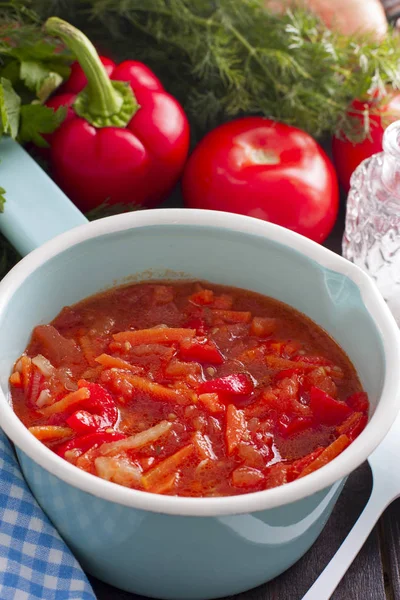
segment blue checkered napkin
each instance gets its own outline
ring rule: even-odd
[[[96,600],[92,589],[81,567],[33,497],[21,473],[13,450],[5,435],[0,430],[0,600]]]

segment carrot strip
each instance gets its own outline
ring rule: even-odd
[[[339,437],[326,448],[325,448],[323,452],[300,473],[298,477],[299,478],[303,477],[309,474],[322,467],[331,461],[337,456],[350,444],[350,440],[347,435],[344,434]]]
[[[179,474],[178,473],[174,473],[169,477],[168,477],[159,483],[154,485],[153,484],[152,493],[160,494],[164,494],[170,491],[174,486],[179,478]]]
[[[216,460],[217,457],[214,451],[210,440],[208,436],[202,435],[198,430],[193,436],[193,443],[201,459],[202,460],[207,459]]]
[[[277,371],[289,369],[299,369],[305,371],[311,371],[316,369],[316,365],[305,361],[298,360],[292,360],[283,358],[274,354],[267,354],[265,357],[265,362],[269,368]],[[324,366],[324,369],[326,373],[339,380],[341,376],[337,374],[342,371],[336,367]],[[272,348],[274,344],[270,344],[270,348]]]
[[[158,485],[164,478],[168,477],[178,469],[191,455],[194,451],[194,447],[193,444],[189,444],[178,451],[161,462],[155,467],[142,476],[142,484],[145,489],[152,492],[152,487]]]
[[[140,366],[133,365],[126,361],[120,358],[109,355],[104,353],[94,359],[95,361],[106,368],[115,368],[132,371],[134,373],[138,374],[143,372],[143,370]]]
[[[146,430],[121,440],[114,442],[104,443],[100,448],[99,453],[103,456],[111,456],[128,450],[139,449],[154,442],[167,433],[172,426],[172,423],[167,421],[161,421],[160,423]]]
[[[131,374],[123,371],[119,371],[118,376],[118,381],[114,381],[114,386],[122,385],[124,381],[131,385],[134,391],[141,393],[147,394],[154,400],[164,402],[168,402],[176,404],[191,404],[197,401],[197,395],[193,392],[189,390],[177,389],[173,389],[150,381],[149,379]]]
[[[226,411],[226,405],[221,402],[217,393],[207,393],[205,394],[199,394],[198,399],[210,413],[221,413]]]
[[[113,335],[113,339],[118,342],[128,342],[132,345],[163,343],[170,343],[179,342],[185,339],[194,337],[196,333],[196,329],[176,328],[153,328],[149,329],[145,329],[133,331],[126,331],[117,333]]]
[[[201,367],[198,363],[192,362],[183,362],[177,359],[172,359],[166,367],[165,370],[165,375],[169,377],[176,378],[176,377],[185,379],[191,375],[193,376],[200,375],[201,371]]]
[[[90,392],[86,387],[82,387],[82,388],[70,393],[60,400],[49,406],[42,408],[40,412],[45,416],[49,416],[59,412],[61,412],[77,404],[90,397]]]
[[[96,366],[95,358],[98,353],[94,347],[93,341],[87,336],[80,336],[79,339],[79,343],[81,347],[83,353],[87,361],[90,366]]]
[[[246,436],[247,430],[247,426],[243,410],[238,410],[233,404],[229,404],[227,408],[226,423],[226,437],[227,451],[229,455],[233,454],[242,440]]]
[[[228,323],[250,323],[252,316],[251,312],[247,311],[222,310],[222,309],[210,309],[214,317]]]
[[[20,359],[21,365],[21,376],[24,390],[25,394],[28,394],[31,382],[32,374],[32,362],[30,357],[25,355]]]
[[[13,372],[9,379],[11,385],[18,388],[22,388],[22,382],[21,375],[18,371],[14,371],[16,372]]]
[[[71,428],[67,427],[56,426],[48,425],[44,425],[40,426],[33,426],[28,429],[38,440],[45,441],[45,440],[62,439],[72,436],[75,432]]]
[[[336,431],[340,434],[347,434],[349,430],[358,423],[363,416],[363,413],[359,412],[355,412],[355,413],[350,414],[348,418],[338,426],[336,427]]]

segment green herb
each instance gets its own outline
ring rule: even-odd
[[[109,39],[109,46],[122,58],[136,58],[144,61],[157,71],[168,89],[182,101],[193,126],[201,133],[220,122],[245,114],[261,114],[299,127],[318,137],[344,130],[345,135],[354,140],[368,135],[369,119],[365,121],[361,132],[345,113],[352,99],[366,97],[371,90],[383,91],[387,85],[400,89],[400,43],[392,30],[385,40],[378,43],[367,37],[351,38],[329,31],[315,16],[300,10],[277,16],[265,8],[265,0],[145,0],[69,0],[52,2],[50,10],[73,20],[104,47],[104,40]],[[46,13],[46,2],[33,2]]]
[[[11,81],[8,79],[1,77],[0,80],[0,114],[1,118],[0,125],[0,133],[3,134],[9,135],[14,138],[16,138],[19,129],[20,111],[21,100],[14,90]]]
[[[52,93],[69,75],[69,64],[73,57],[60,46],[59,42],[45,35],[41,29],[39,16],[32,10],[32,4],[25,0],[0,0],[0,138],[5,134],[22,143],[31,142],[42,147],[48,145],[42,134],[53,132],[65,118],[66,110],[60,109],[56,112],[42,105]],[[5,200],[5,191],[2,187],[0,202],[1,210]]]
[[[21,107],[20,116],[20,128],[18,136],[18,140],[22,142],[32,142],[39,147],[46,147],[49,145],[42,136],[42,134],[53,132],[59,126],[66,116],[67,110],[65,107],[61,107],[56,111],[48,107],[38,104],[29,104]]]
[[[42,104],[69,74],[69,64],[72,58],[70,54],[61,47],[58,41],[44,34],[41,28],[40,18],[33,10],[33,3],[25,0],[0,1],[0,135],[8,135],[22,142],[33,141],[41,146],[47,145],[41,134],[53,132],[65,116],[65,111],[59,111],[55,116],[52,110],[45,108]]]
[[[3,212],[4,208],[5,198],[4,193],[5,195],[5,189],[1,187],[0,188],[0,212]]]

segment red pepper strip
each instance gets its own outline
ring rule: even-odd
[[[189,321],[185,323],[184,327],[187,328],[196,330],[196,334],[200,336],[204,336],[206,332],[207,327],[205,321],[205,320],[200,317],[192,317]]]
[[[323,450],[320,455],[300,472],[299,478],[303,477],[311,473],[325,465],[329,462],[333,460],[337,456],[348,446],[351,441],[345,434],[343,434],[331,443],[328,447]]]
[[[297,417],[291,418],[284,414],[282,414],[277,423],[277,428],[279,433],[284,437],[289,437],[301,432],[311,427],[313,422],[311,418]]]
[[[363,417],[359,419],[358,423],[357,423],[347,432],[348,438],[352,441],[361,433],[366,426],[368,422],[368,418],[365,414]]]
[[[214,342],[206,339],[201,340],[197,339],[193,340],[183,340],[180,345],[180,355],[183,360],[188,361],[196,361],[204,364],[219,365],[224,362],[224,358]]]
[[[62,94],[54,96],[49,103],[53,109],[67,105],[69,112],[68,117],[51,137],[51,160],[54,173],[60,186],[84,213],[106,202],[110,204],[129,204],[152,206],[163,200],[178,180],[186,161],[189,145],[189,125],[182,107],[163,87],[160,81],[146,65],[137,61],[127,60],[118,65],[109,60],[105,68],[89,40],[73,26],[56,17],[52,17],[45,22],[46,33],[60,37],[76,56],[81,66],[74,64],[71,82],[67,81],[63,87]]]
[[[250,375],[243,373],[238,373],[204,382],[199,387],[199,391],[201,394],[206,393],[221,392],[236,395],[249,395],[254,389],[254,383]]]
[[[367,412],[369,407],[368,396],[366,392],[356,392],[348,397],[346,401],[349,406],[356,412]]]
[[[293,480],[310,464],[324,451],[325,447],[319,447],[309,454],[301,458],[296,460],[291,464],[291,468],[290,479]]]
[[[101,431],[99,432],[91,433],[87,435],[77,437],[69,441],[54,447],[53,450],[60,456],[64,458],[67,451],[74,449],[78,449],[83,453],[95,446],[98,447],[104,443],[121,440],[128,437],[120,432],[112,431],[109,432]]]
[[[313,413],[314,419],[319,423],[327,425],[336,425],[344,421],[352,412],[351,408],[345,403],[335,399],[317,387],[311,387],[310,392],[310,401],[309,405]]]
[[[119,415],[118,409],[112,397],[101,385],[80,380],[78,383],[79,388],[86,387],[90,393],[90,397],[82,401],[81,405],[81,409],[75,412],[66,419],[67,424],[78,433],[88,433],[114,426],[117,422]]]
[[[89,412],[85,410],[80,410],[75,412],[66,419],[66,423],[76,432],[81,434],[96,432],[109,426],[103,424],[102,419],[99,415],[93,415]]]
[[[350,438],[348,439],[354,440],[361,432],[365,427],[368,421],[368,417],[360,412],[355,412],[350,415],[346,420],[337,427],[337,434],[345,434]]]

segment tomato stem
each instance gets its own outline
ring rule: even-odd
[[[46,31],[52,35],[58,36],[75,55],[87,78],[88,84],[81,93],[77,95],[74,105],[75,112],[96,127],[103,127],[110,126],[125,127],[139,108],[138,104],[131,88],[127,82],[111,81],[92,43],[81,31],[65,21],[57,17],[50,17],[45,24]]]

